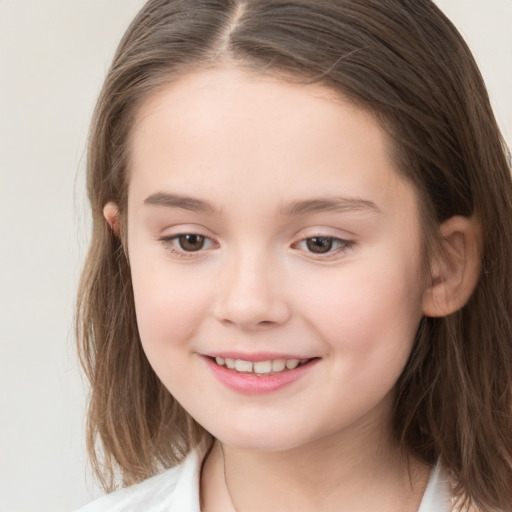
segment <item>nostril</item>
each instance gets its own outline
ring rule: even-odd
[[[223,319],[221,322],[224,326],[229,327],[238,326],[244,329],[251,330],[265,329],[276,325],[277,322],[266,320],[261,321],[255,323],[251,325],[247,323],[242,322],[238,322],[228,319]]]
[[[268,289],[263,286],[255,289],[253,284],[249,283],[239,282],[237,286],[232,286],[222,291],[216,299],[213,311],[213,316],[226,327],[236,326],[245,330],[267,329],[285,323],[289,318],[291,313],[288,305],[282,294]]]

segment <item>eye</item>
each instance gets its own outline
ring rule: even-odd
[[[164,245],[164,247],[172,253],[182,257],[186,257],[195,253],[214,247],[216,244],[211,238],[197,233],[181,233],[176,235],[163,237],[158,240]]]
[[[177,236],[177,242],[180,248],[187,252],[195,252],[201,250],[205,246],[206,237],[196,234],[184,234]]]
[[[315,255],[334,255],[347,250],[352,247],[355,243],[354,241],[345,240],[340,238],[328,236],[312,236],[304,239],[293,245],[296,248]]]
[[[317,254],[323,254],[331,251],[334,244],[334,239],[330,237],[312,237],[305,240],[307,249],[311,252]]]

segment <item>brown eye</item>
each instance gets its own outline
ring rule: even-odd
[[[308,250],[313,253],[318,254],[323,254],[331,251],[333,247],[333,242],[335,240],[331,237],[311,237],[306,240],[306,245]]]
[[[178,237],[178,243],[181,249],[187,252],[193,252],[201,250],[204,246],[206,237],[201,235],[193,234],[183,234]]]

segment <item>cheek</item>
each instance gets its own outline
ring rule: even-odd
[[[196,279],[187,279],[187,273],[170,272],[167,265],[138,265],[136,260],[132,265],[132,276],[136,314],[140,336],[144,349],[149,357],[152,352],[161,353],[186,344],[192,339],[208,302],[200,282]]]
[[[376,360],[380,357],[397,358],[405,363],[411,348],[421,317],[421,309],[423,293],[420,276],[420,270],[416,264],[412,265],[400,264],[397,257],[394,264],[383,259],[375,261],[366,261],[359,266],[354,265],[338,275],[334,274],[321,285],[317,280],[308,296],[308,306],[304,305],[302,309],[309,312],[308,319],[320,333],[323,339],[328,340],[331,350],[343,353],[346,357],[345,361],[355,361],[360,358]],[[297,296],[306,296],[298,293]]]

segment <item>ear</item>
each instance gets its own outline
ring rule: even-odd
[[[440,227],[441,242],[440,247],[431,264],[431,279],[424,296],[423,305],[423,315],[433,317],[441,317],[446,316],[462,308],[467,302],[475,289],[480,272],[479,230],[478,225],[474,218],[455,216],[444,222]]]
[[[115,235],[119,237],[119,223],[118,219],[119,215],[119,211],[117,205],[112,202],[108,202],[103,209],[103,214],[106,220],[110,226]]]

